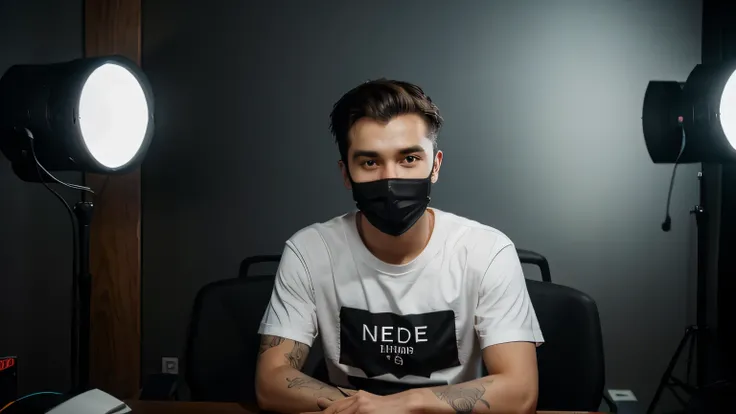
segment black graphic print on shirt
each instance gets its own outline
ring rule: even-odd
[[[365,310],[343,307],[340,311],[340,363],[363,370],[369,378],[389,373],[399,378],[409,375],[429,378],[433,372],[460,365],[457,346],[454,311],[450,310],[411,315],[398,315],[391,313],[371,313]]]

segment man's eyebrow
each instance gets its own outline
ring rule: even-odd
[[[352,158],[355,159],[362,157],[375,158],[379,157],[379,156],[378,152],[374,151],[362,150],[355,150],[353,154]]]
[[[417,145],[413,146],[404,148],[399,151],[402,155],[406,155],[414,153],[423,152],[424,152],[424,148],[422,146]]]
[[[377,151],[365,150],[355,150],[353,154],[352,158],[355,159],[362,157],[372,158],[376,158],[381,157]],[[416,145],[400,149],[398,152],[403,155],[407,155],[420,152],[424,152],[424,148],[420,145]]]

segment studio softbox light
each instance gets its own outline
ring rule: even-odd
[[[135,63],[119,55],[82,59],[61,63],[38,65],[16,65],[8,69],[0,80],[0,149],[11,162],[15,172],[22,180],[39,181],[37,162],[48,171],[72,170],[106,174],[124,173],[138,165],[147,150],[153,130],[153,97],[147,80]]]
[[[643,133],[652,162],[659,163],[731,162],[736,160],[736,75],[736,62],[727,62],[722,64],[712,65],[697,65],[692,71],[684,84],[674,81],[650,81],[645,94],[642,116]]]

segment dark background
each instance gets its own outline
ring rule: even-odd
[[[13,174],[9,163],[0,153],[0,356],[18,355],[19,394],[24,394],[41,390],[67,390],[69,383],[72,260],[72,225],[67,212],[61,203],[41,185],[24,183]],[[0,74],[15,63],[48,63],[79,58],[83,56],[83,0],[0,0]],[[61,195],[72,203],[80,199],[78,192],[58,189]],[[80,182],[81,174],[58,173],[58,178],[68,182]]]
[[[361,81],[382,76],[416,82],[438,103],[447,123],[439,139],[446,156],[432,205],[486,223],[504,231],[519,247],[535,250],[549,257],[554,281],[590,293],[599,305],[604,332],[609,388],[632,388],[640,399],[648,402],[686,323],[692,320],[695,255],[695,224],[687,212],[697,201],[696,165],[679,167],[672,202],[673,231],[667,234],[659,230],[672,166],[651,164],[641,133],[641,102],[650,79],[682,80],[701,59],[701,1],[691,0],[524,2],[478,2],[375,1],[364,3],[219,0],[215,2],[143,1],[143,64],[156,93],[157,133],[143,169],[142,309],[143,373],[159,372],[162,356],[181,356],[189,313],[196,291],[207,282],[235,276],[242,257],[280,252],[286,239],[303,226],[330,218],[353,207],[349,193],[342,186],[337,167],[338,153],[328,132],[328,114],[335,99]],[[20,354],[21,392],[67,388],[71,228],[65,209],[41,186],[21,183],[5,161],[0,166],[0,279],[5,293],[0,302],[0,355]],[[82,0],[0,0],[0,72],[15,63],[41,63],[71,59],[82,56]],[[528,277],[538,278],[537,270],[529,268]]]

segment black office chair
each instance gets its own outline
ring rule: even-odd
[[[248,257],[242,261],[237,278],[212,282],[201,288],[195,299],[189,327],[183,370],[185,380],[190,392],[190,400],[196,401],[241,402],[255,404],[255,370],[260,341],[258,330],[261,319],[270,299],[275,279],[275,274],[249,276],[250,267],[256,263],[280,262],[280,255]],[[156,374],[148,378],[139,398],[149,400],[174,399],[178,396],[176,388],[172,383],[176,382],[176,375]],[[317,337],[302,371],[316,378],[327,378],[321,343]]]
[[[187,341],[184,369],[184,375],[192,401],[255,401],[254,384],[253,380],[259,343],[258,330],[261,318],[268,303],[273,285],[273,276],[258,276],[250,278],[240,278],[220,281],[208,284],[199,291],[194,304]]]
[[[193,401],[230,401],[255,402],[254,382],[256,358],[260,339],[257,333],[261,318],[270,298],[275,275],[249,276],[248,272],[253,264],[264,262],[279,262],[280,255],[248,257],[241,264],[238,278],[214,282],[202,287],[195,300],[190,325],[183,371]],[[549,266],[542,267],[543,282],[527,280],[527,284],[546,342],[538,351],[540,378],[539,410],[585,410],[596,411],[603,395],[604,374],[601,332],[595,303],[587,296],[575,290],[550,283]],[[303,370],[318,379],[328,380],[320,341],[317,337]],[[546,264],[546,258],[533,252],[523,251],[520,256],[525,263]],[[154,392],[143,392],[140,399],[163,399]],[[159,379],[158,390],[165,389],[170,394],[174,391],[161,385],[168,376],[154,376]]]
[[[617,412],[618,408],[604,389],[605,377],[605,361],[601,328],[597,305],[591,297],[575,289],[551,283],[551,274],[548,261],[543,255],[529,250],[517,249],[521,263],[532,264],[539,267],[542,275],[542,282],[526,279],[527,288],[546,342],[537,349],[539,376],[539,389],[538,410],[561,411],[598,411],[602,400],[606,402],[611,412]]]
[[[606,401],[611,411],[616,413],[616,406],[604,392],[605,372],[602,334],[597,306],[591,297],[575,289],[551,283],[527,280],[527,288],[546,342],[537,349],[539,373],[539,389],[538,410],[578,411],[598,411],[602,400]]]
[[[255,369],[260,340],[258,330],[261,319],[270,299],[275,279],[273,274],[254,276],[248,274],[250,266],[259,263],[280,261],[280,255],[246,257],[241,264],[238,278],[214,282],[207,285],[200,290],[195,300],[188,336],[184,369],[186,382],[189,388],[191,401],[226,401],[255,403]],[[322,348],[317,338],[305,364],[304,372],[317,377],[316,368],[322,359]]]

